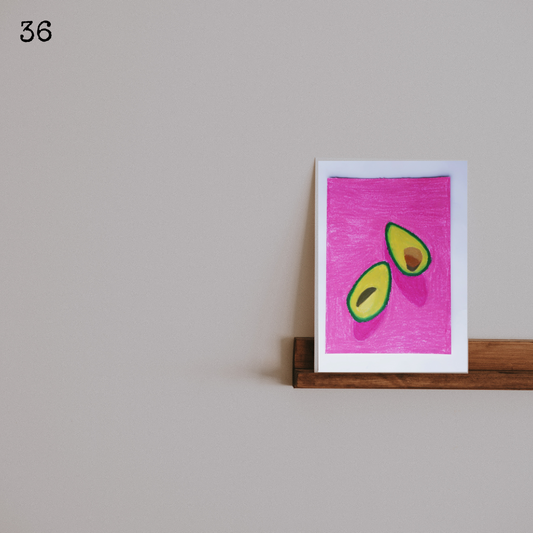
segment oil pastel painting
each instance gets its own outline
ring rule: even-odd
[[[334,176],[327,179],[325,352],[330,354],[365,353],[393,354],[397,353],[424,354],[451,354],[451,254],[450,225],[450,175],[425,177],[366,178]]]

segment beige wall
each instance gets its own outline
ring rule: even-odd
[[[226,532],[230,533],[369,532],[531,532],[533,397],[529,392],[294,390],[289,386],[292,337],[313,334],[313,158],[469,160],[469,321],[471,337],[532,338],[531,216],[533,11],[530,2],[325,1],[46,0],[4,0],[0,9],[0,164],[0,531],[8,533],[67,533]],[[51,20],[53,39],[47,43],[19,41],[21,20]]]

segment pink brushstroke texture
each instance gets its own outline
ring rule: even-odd
[[[328,178],[327,219],[326,311],[326,353],[428,353],[451,354],[450,209],[450,177],[436,177],[432,178],[366,179]],[[384,259],[389,262],[393,276],[390,298],[387,308],[376,318],[367,323],[358,323],[351,317],[346,304],[347,295],[358,277],[372,265]],[[419,276],[411,277],[401,274],[388,254],[385,242],[385,227],[388,222],[393,222],[411,231],[425,242],[432,256],[432,262],[427,271]]]

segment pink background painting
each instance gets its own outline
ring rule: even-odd
[[[327,193],[326,325],[326,353],[418,353],[451,354],[450,209],[450,177],[435,177],[430,178],[387,178],[371,179],[329,178]],[[380,315],[366,323],[358,323],[351,316],[346,303],[347,296],[354,284],[364,271],[377,262],[385,260],[389,263],[393,277],[389,303]],[[388,254],[385,239],[385,227],[388,222],[394,222],[418,236],[430,250],[432,261],[428,269],[420,276],[406,276],[400,272]]]

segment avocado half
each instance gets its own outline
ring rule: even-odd
[[[423,241],[413,233],[406,229],[396,224],[389,222],[386,227],[385,232],[386,243],[389,253],[395,264],[402,273],[408,276],[417,276],[425,272],[431,263],[431,255],[429,249]]]
[[[389,264],[384,261],[375,264],[365,271],[356,282],[350,291],[347,298],[347,306],[353,318],[359,322],[366,322],[372,319],[382,312],[388,303],[391,289],[391,272]]]

